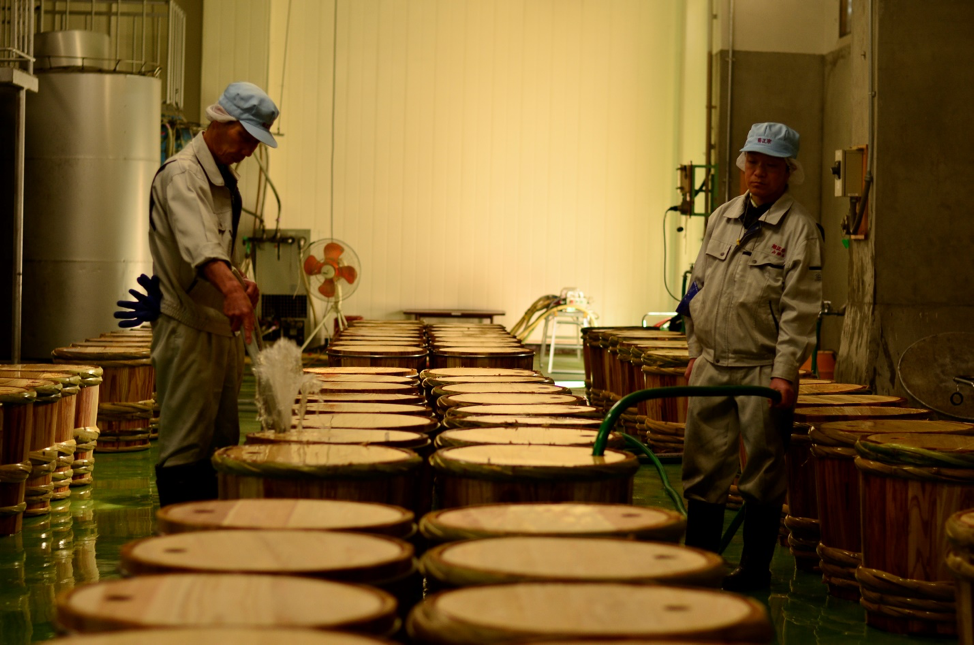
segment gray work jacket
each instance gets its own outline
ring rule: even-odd
[[[196,329],[224,336],[232,336],[229,320],[223,312],[223,295],[203,276],[201,268],[211,260],[223,261],[233,266],[232,210],[230,189],[226,186],[216,162],[201,133],[193,139],[192,143],[166,162],[153,180],[149,241],[155,275],[159,277],[163,297],[160,312]]]
[[[718,366],[750,366],[773,365],[772,376],[797,383],[799,366],[810,355],[815,339],[815,326],[822,299],[820,233],[809,214],[787,191],[746,233],[743,228],[742,218],[747,194],[731,200],[717,209],[711,216],[702,246],[693,270],[693,281],[700,290],[689,304],[690,317],[685,321],[690,357],[702,356]]]

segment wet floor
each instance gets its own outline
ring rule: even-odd
[[[55,594],[82,584],[117,578],[120,548],[127,542],[154,534],[155,526],[156,496],[153,467],[156,448],[147,451],[131,453],[98,453],[92,486],[73,488],[71,499],[53,503],[51,515],[26,519],[21,535],[0,538],[0,645],[14,645],[51,639],[57,635],[54,623]],[[778,643],[793,645],[811,644],[896,643],[951,642],[943,639],[924,639],[893,635],[865,626],[864,611],[857,604],[829,597],[818,575],[795,571],[794,559],[779,545],[773,564],[774,579],[771,593],[753,596],[768,606],[776,631]],[[644,466],[636,476],[635,504],[672,508],[653,466]],[[252,403],[253,383],[248,377],[240,397],[243,432],[253,431],[257,426]],[[679,464],[666,464],[664,468],[673,486],[680,491]],[[733,564],[739,559],[741,543],[738,535],[724,556]],[[581,379],[578,375],[553,374],[556,379]],[[734,514],[727,512],[727,524]]]

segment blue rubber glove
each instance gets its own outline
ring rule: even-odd
[[[129,293],[137,300],[133,301],[117,301],[117,305],[123,309],[114,313],[114,317],[120,320],[119,327],[124,328],[136,327],[148,322],[156,320],[160,314],[162,295],[158,276],[150,278],[143,273],[136,281],[146,290],[145,294],[130,288]]]

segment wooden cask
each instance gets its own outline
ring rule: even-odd
[[[572,503],[502,503],[438,510],[423,516],[420,522],[420,531],[432,544],[461,540],[509,536],[613,538],[677,543],[683,538],[687,519],[681,514],[667,509],[619,504]]]
[[[858,415],[852,420],[813,423],[809,435],[813,460],[821,544],[817,547],[823,579],[832,596],[858,602],[860,595],[855,572],[861,561],[862,544],[860,498],[860,478],[854,462],[857,456],[855,445],[860,438],[874,434],[909,433],[946,433],[973,434],[974,425],[970,424],[940,421],[927,421],[886,417],[871,419]],[[876,408],[862,407],[855,410],[901,410],[905,408]]]
[[[797,570],[809,572],[820,572],[819,557],[817,550],[821,537],[818,510],[815,472],[809,436],[811,425],[799,423],[793,425],[790,442],[785,457],[788,485],[788,512],[784,521],[788,534],[787,542],[790,551],[795,558]]]
[[[0,387],[10,387],[32,390],[36,395],[32,408],[32,427],[29,437],[29,459],[31,467],[24,494],[26,507],[23,514],[29,517],[50,513],[54,488],[53,474],[57,467],[59,455],[56,444],[56,440],[62,409],[60,403],[63,386],[55,380],[0,377]]]
[[[0,537],[17,533],[21,530],[23,514],[27,506],[25,500],[26,481],[31,474],[32,468],[30,458],[33,430],[33,407],[37,394],[33,389],[0,385]]]
[[[143,576],[82,586],[61,594],[57,597],[57,622],[64,631],[85,633],[147,628],[183,628],[206,627],[334,629],[386,635],[392,634],[398,626],[395,598],[382,590],[345,583],[286,576],[234,574],[169,574]]]
[[[380,414],[358,413],[322,413],[306,415],[302,422],[303,430],[329,429],[334,428],[407,431],[428,434],[434,432],[440,425],[435,418],[413,414]],[[292,420],[296,427],[297,419]]]
[[[319,392],[306,396],[306,402],[310,404],[315,403],[386,403],[412,405],[426,405],[426,397],[417,393],[407,394],[385,393],[339,392]],[[299,398],[295,403],[301,403]]]
[[[800,408],[814,407],[839,406],[879,406],[894,407],[903,405],[907,402],[902,397],[868,394],[799,394],[796,405]]]
[[[411,538],[416,531],[415,516],[412,511],[398,506],[340,500],[294,499],[241,499],[237,500],[211,500],[181,503],[160,508],[157,512],[157,529],[160,534],[167,534],[205,530],[282,530],[347,531],[385,535],[405,539]]]
[[[945,560],[947,565],[956,579],[957,636],[961,645],[974,645],[974,510],[970,508],[953,513],[944,527],[949,546]]]
[[[945,560],[947,553],[946,522],[953,513],[974,506],[974,436],[921,433],[870,435],[860,439],[856,446],[859,456],[855,462],[860,475],[862,533],[862,561],[856,573],[869,626],[900,634],[952,636],[957,632],[955,581]]]
[[[811,382],[807,380],[800,380],[798,392],[799,396],[832,395],[843,394],[868,393],[868,387],[864,385],[837,383],[830,381],[824,381],[816,380]]]
[[[443,448],[478,445],[514,445],[529,446],[533,445],[587,447],[593,446],[598,432],[590,429],[525,426],[502,427],[495,427],[459,429],[447,430],[438,435],[435,443],[437,448]],[[622,436],[616,433],[609,433],[607,447],[618,449],[625,449],[625,442]]]
[[[422,569],[431,588],[437,590],[491,584],[526,582],[607,582],[719,588],[726,574],[723,558],[716,554],[679,545],[609,538],[561,537],[530,537],[520,536],[457,541],[439,545],[426,552],[422,559]]]
[[[458,429],[482,427],[558,427],[592,429],[598,429],[602,422],[601,418],[586,418],[566,416],[545,416],[507,415],[489,414],[487,415],[457,416],[445,419],[445,427]]]
[[[426,367],[428,353],[425,347],[417,345],[365,344],[345,343],[340,342],[328,347],[327,354],[330,366],[339,367],[388,367],[405,368],[420,371]]]
[[[770,643],[775,635],[764,606],[752,599],[713,590],[612,583],[520,583],[469,587],[442,592],[428,597],[411,612],[406,628],[413,643],[478,645],[564,638],[589,638],[604,642],[617,639],[627,639],[745,643]]]
[[[432,411],[424,404],[415,404],[372,402],[309,402],[304,407],[305,413],[311,415],[320,414],[412,414],[428,417],[432,416]],[[301,409],[297,404],[293,409],[296,413]]]
[[[608,449],[603,457],[593,457],[589,448],[545,446],[482,445],[442,449],[433,454],[430,462],[436,472],[438,499],[442,508],[504,502],[577,502],[632,503],[633,478],[639,466],[636,458],[631,454]]]
[[[310,374],[325,375],[390,375],[395,376],[418,377],[418,373],[415,369],[407,368],[356,366],[350,367],[306,367],[303,371]]]
[[[535,351],[522,347],[501,348],[503,347],[484,348],[463,346],[449,348],[433,349],[430,353],[430,367],[434,372],[444,368],[462,368],[469,367],[517,369],[530,370],[533,365]]]
[[[226,627],[222,628],[193,628],[128,630],[95,634],[74,636],[58,639],[58,645],[131,645],[135,643],[142,645],[218,645],[270,645],[280,643],[291,645],[389,645],[390,641],[376,637],[332,631],[304,629],[264,628],[258,630],[243,628]]]

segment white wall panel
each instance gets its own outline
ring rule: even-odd
[[[487,307],[507,310],[504,322],[510,326],[537,297],[574,285],[591,296],[605,324],[637,324],[645,310],[673,307],[662,286],[661,213],[677,201],[675,167],[691,151],[684,133],[690,127],[703,131],[704,110],[681,111],[687,92],[682,75],[703,87],[705,56],[685,57],[691,29],[706,29],[705,20],[687,21],[688,2],[636,0],[345,0],[325,0],[291,0],[290,29],[286,17],[289,0],[246,0],[253,20],[269,7],[262,24],[270,52],[263,70],[251,54],[240,73],[265,73],[269,94],[282,104],[280,148],[271,152],[271,174],[283,197],[282,226],[312,229],[314,238],[334,235],[356,249],[363,263],[362,285],[345,305],[346,313],[395,318],[406,307]],[[215,26],[215,41],[203,55],[220,59],[204,69],[204,88],[221,86],[236,64],[218,43],[241,41]],[[225,18],[241,2],[206,0],[207,17]],[[670,240],[674,254],[686,245],[682,238]],[[332,104],[334,100],[334,168],[332,164]],[[282,60],[287,33],[287,64]],[[252,33],[238,24],[235,33]]]

